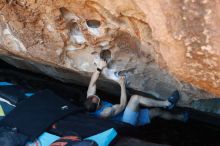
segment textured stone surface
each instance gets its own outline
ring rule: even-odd
[[[101,87],[105,88],[111,85],[115,85],[113,80],[117,80],[113,73],[116,71],[122,71],[128,73],[127,86],[133,89],[151,93],[160,98],[165,98],[176,88],[181,91],[182,98],[179,104],[185,106],[190,106],[191,100],[217,98],[220,94],[220,33],[219,29],[220,23],[220,2],[217,0],[122,0],[61,0],[57,1],[49,0],[0,0],[0,54],[25,59],[27,64],[3,57],[7,61],[16,66],[44,73],[64,81],[69,82],[77,81],[87,84],[92,71],[94,71],[96,62],[99,58],[100,53],[109,60],[109,67],[102,72],[104,76],[102,79],[103,83]],[[66,75],[65,70],[73,74],[77,74],[82,77]],[[102,50],[109,50],[112,58],[108,58],[110,53]],[[43,67],[41,64],[49,65],[51,67]]]

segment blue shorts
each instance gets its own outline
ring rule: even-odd
[[[139,110],[141,111],[136,112],[132,110],[128,107],[127,106],[124,112],[121,120],[124,122],[128,123],[135,126],[139,126],[147,124],[151,123],[150,122],[149,110],[147,108],[141,109]]]

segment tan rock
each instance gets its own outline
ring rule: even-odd
[[[72,76],[66,75],[62,71],[67,70],[71,72],[77,72],[86,77],[84,84],[88,84],[88,79],[95,67],[94,63],[99,59],[99,54],[104,50],[110,50],[111,56],[108,69],[104,70],[103,73],[107,83],[111,85],[112,81],[117,79],[113,76],[115,71],[126,70],[128,75],[128,87],[133,89],[151,93],[159,97],[164,99],[176,88],[181,91],[182,97],[180,105],[188,105],[192,100],[214,98],[220,95],[220,33],[219,29],[220,23],[220,3],[216,0],[124,0],[64,0],[54,1],[50,0],[46,1],[42,0],[13,0],[10,4],[3,0],[0,3],[0,53],[5,55],[5,51],[12,56],[24,59],[28,62],[32,61],[56,67],[59,70],[51,70],[48,74],[47,68],[41,68],[39,64],[34,70],[43,72],[44,73],[67,82],[71,82],[77,80]],[[20,67],[33,70],[30,66],[26,67],[3,57],[7,61]],[[100,86],[106,90],[106,86]]]

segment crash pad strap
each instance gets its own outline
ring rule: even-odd
[[[29,138],[29,140],[33,140],[36,138],[48,128],[52,124],[63,117],[71,113],[76,113],[82,110],[61,98],[52,92],[48,90],[44,90],[37,93],[32,96],[26,100],[17,105],[17,107],[10,113],[0,122],[0,126],[4,126],[13,128],[17,129],[20,133],[27,135]]]

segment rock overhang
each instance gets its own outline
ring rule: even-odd
[[[159,98],[164,99],[176,88],[181,92],[182,98],[179,105],[188,106],[195,100],[217,98],[220,96],[220,54],[218,40],[218,31],[212,31],[217,29],[218,23],[220,18],[216,13],[220,4],[214,1],[196,1],[191,0],[170,2],[159,0],[153,2],[148,0],[141,1],[139,0],[132,1],[128,0],[110,2],[105,0],[97,1],[84,0],[70,1],[62,0],[57,2],[49,1],[45,2],[39,1],[28,1],[24,0],[20,1],[13,0],[10,4],[5,1],[0,3],[1,12],[0,31],[1,34],[0,41],[1,48],[0,53],[9,56],[13,56],[31,62],[32,66],[36,63],[44,64],[63,70],[75,72],[86,79],[80,78],[84,84],[88,83],[89,77],[95,69],[95,62],[100,59],[100,54],[109,56],[109,53],[102,52],[108,50],[110,54],[108,69],[103,70],[104,77],[101,80],[108,84],[116,85],[114,73],[118,71],[124,71],[128,74],[127,87],[137,90],[150,93]],[[73,77],[68,76],[54,69],[49,70],[49,68],[36,65],[35,69],[64,81],[71,82]],[[30,65],[19,65],[9,59],[2,58],[22,68],[31,69]],[[105,87],[104,83],[101,87]]]

